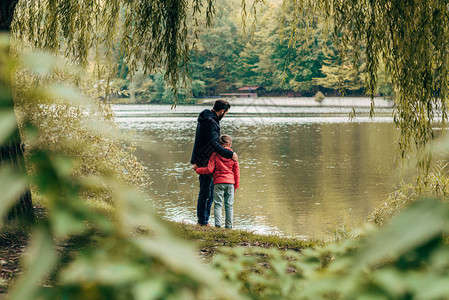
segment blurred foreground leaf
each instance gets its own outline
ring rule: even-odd
[[[36,299],[36,292],[46,275],[48,275],[52,268],[56,265],[57,259],[55,252],[53,240],[50,234],[44,228],[37,228],[32,234],[32,239],[25,258],[25,265],[26,271],[18,280],[14,285],[11,291],[10,291],[8,299],[13,300],[27,300]]]
[[[371,265],[384,259],[396,259],[401,255],[433,239],[448,229],[449,218],[449,214],[447,205],[435,199],[424,199],[414,203],[394,220],[391,225],[371,238],[365,246],[359,250],[359,255],[355,265],[356,269]]]
[[[25,178],[15,173],[7,166],[0,169],[0,216],[5,216],[13,205],[18,200],[20,196],[27,186],[27,182]]]
[[[55,56],[51,55],[50,53],[39,51],[34,51],[26,56],[24,59],[24,64],[33,72],[37,74],[43,75],[47,75],[51,73],[53,68],[55,67],[56,61]]]
[[[17,123],[16,118],[14,112],[10,110],[8,111],[4,111],[0,110],[0,144],[4,143],[11,135],[16,129],[17,127]]]

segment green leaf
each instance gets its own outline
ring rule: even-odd
[[[12,133],[16,130],[17,126],[16,118],[13,110],[9,110],[3,111],[4,110],[0,111],[0,144],[2,144],[10,137]]]
[[[56,62],[56,60],[54,56],[46,52],[35,51],[25,57],[24,62],[24,63],[32,72],[43,75],[50,74],[55,66]]]
[[[100,254],[96,255],[88,256],[82,256],[71,263],[61,274],[61,281],[66,284],[75,284],[83,283],[107,285],[121,285],[135,282],[140,278],[142,278],[145,271],[145,266],[130,263],[128,260],[122,262],[109,260],[110,257],[104,256],[104,253]]]
[[[3,167],[0,171],[0,191],[2,191],[0,194],[0,215],[1,217],[5,216],[13,205],[19,198],[22,192],[26,189],[27,183],[25,178],[13,173],[9,167]]]
[[[377,284],[389,293],[392,298],[398,299],[403,296],[407,291],[407,287],[402,278],[403,274],[397,270],[392,268],[387,269],[379,271],[373,273],[374,280]]]
[[[26,271],[21,277],[10,293],[8,299],[13,300],[21,300],[36,299],[36,294],[42,279],[52,268],[55,264],[57,260],[54,248],[54,244],[52,238],[46,230],[40,228],[33,232],[31,244],[25,260]]]
[[[71,212],[66,209],[58,207],[53,210],[51,214],[51,219],[53,224],[53,228],[54,232],[57,237],[62,237],[67,235],[81,232],[86,229],[86,224],[83,219],[78,218]]]
[[[348,279],[344,280],[340,280],[334,277],[321,277],[314,280],[310,282],[303,282],[304,288],[302,292],[301,296],[306,297],[306,299],[323,299],[319,297],[326,293],[335,292],[339,292],[346,288],[346,284],[350,282]],[[297,297],[300,299],[302,297]]]
[[[52,159],[53,164],[55,169],[60,176],[68,178],[67,177],[71,176],[72,172],[73,164],[73,160],[67,157],[60,155],[55,155]]]
[[[69,85],[54,84],[48,88],[45,91],[48,97],[53,98],[64,100],[73,105],[78,105],[91,106],[91,103],[80,93],[78,89]]]
[[[355,262],[356,270],[376,263],[386,258],[395,259],[401,255],[429,241],[438,235],[442,233],[446,226],[448,217],[447,206],[435,199],[424,199],[414,203],[402,213],[396,217],[392,224],[369,239],[365,245],[358,251],[358,257]]]
[[[427,299],[431,300],[432,299],[447,299],[449,292],[449,280],[448,276],[442,276],[438,274],[427,274],[427,276],[422,274],[418,274],[413,281],[412,286],[416,288],[416,299],[423,299],[423,300]]]
[[[160,278],[152,278],[152,279],[137,284],[134,288],[133,292],[135,299],[144,300],[158,299],[162,297],[164,292],[164,290],[166,287],[166,282],[164,279]]]

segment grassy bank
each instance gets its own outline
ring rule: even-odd
[[[273,248],[287,250],[294,250],[299,251],[303,249],[319,245],[323,245],[323,242],[318,240],[305,240],[297,238],[279,236],[277,235],[265,235],[253,233],[245,230],[218,228],[211,226],[202,226],[190,224],[178,223],[172,223],[174,228],[179,232],[179,235],[187,239],[196,243],[199,251],[202,256],[211,256],[221,247],[232,247],[236,246],[253,247]]]
[[[243,230],[218,228],[212,226],[208,227],[181,223],[169,222],[178,235],[194,243],[200,257],[208,262],[222,247],[233,247],[235,246],[268,248],[301,251],[303,249],[324,244],[318,240],[307,241],[296,238],[285,237],[274,235],[262,235]],[[3,229],[0,235],[0,277],[3,281],[0,285],[0,293],[6,292],[10,284],[15,277],[22,272],[21,260],[26,248],[30,234],[26,228],[16,227],[8,227]],[[72,238],[62,243],[58,249],[61,258],[65,261],[69,261],[72,256],[90,239],[88,235],[81,238]],[[38,219],[43,217],[42,210],[39,210]],[[94,232],[89,232],[88,234],[94,234]]]

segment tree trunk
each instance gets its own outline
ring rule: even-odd
[[[16,126],[16,130],[9,140],[4,145],[0,145],[0,165],[8,164],[12,167],[14,172],[19,172],[23,173],[26,172],[25,163],[22,144],[18,126]],[[30,222],[34,221],[34,212],[32,202],[30,189],[28,188],[20,197],[17,203],[10,212],[7,219],[13,219],[24,220]],[[18,0],[0,0],[0,33],[10,32],[15,8]],[[10,96],[8,101],[5,104],[7,109],[14,109],[12,97]]]
[[[11,25],[13,18],[15,7],[18,1],[19,0],[1,0],[0,3],[0,32],[10,32],[11,26]]]

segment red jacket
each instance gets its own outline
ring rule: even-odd
[[[235,189],[239,188],[240,174],[239,166],[237,162],[231,159],[224,158],[216,153],[213,153],[209,160],[207,167],[196,168],[196,172],[199,174],[213,174],[213,183],[216,184],[223,183],[234,184]],[[233,150],[227,147],[226,148],[232,151]]]

